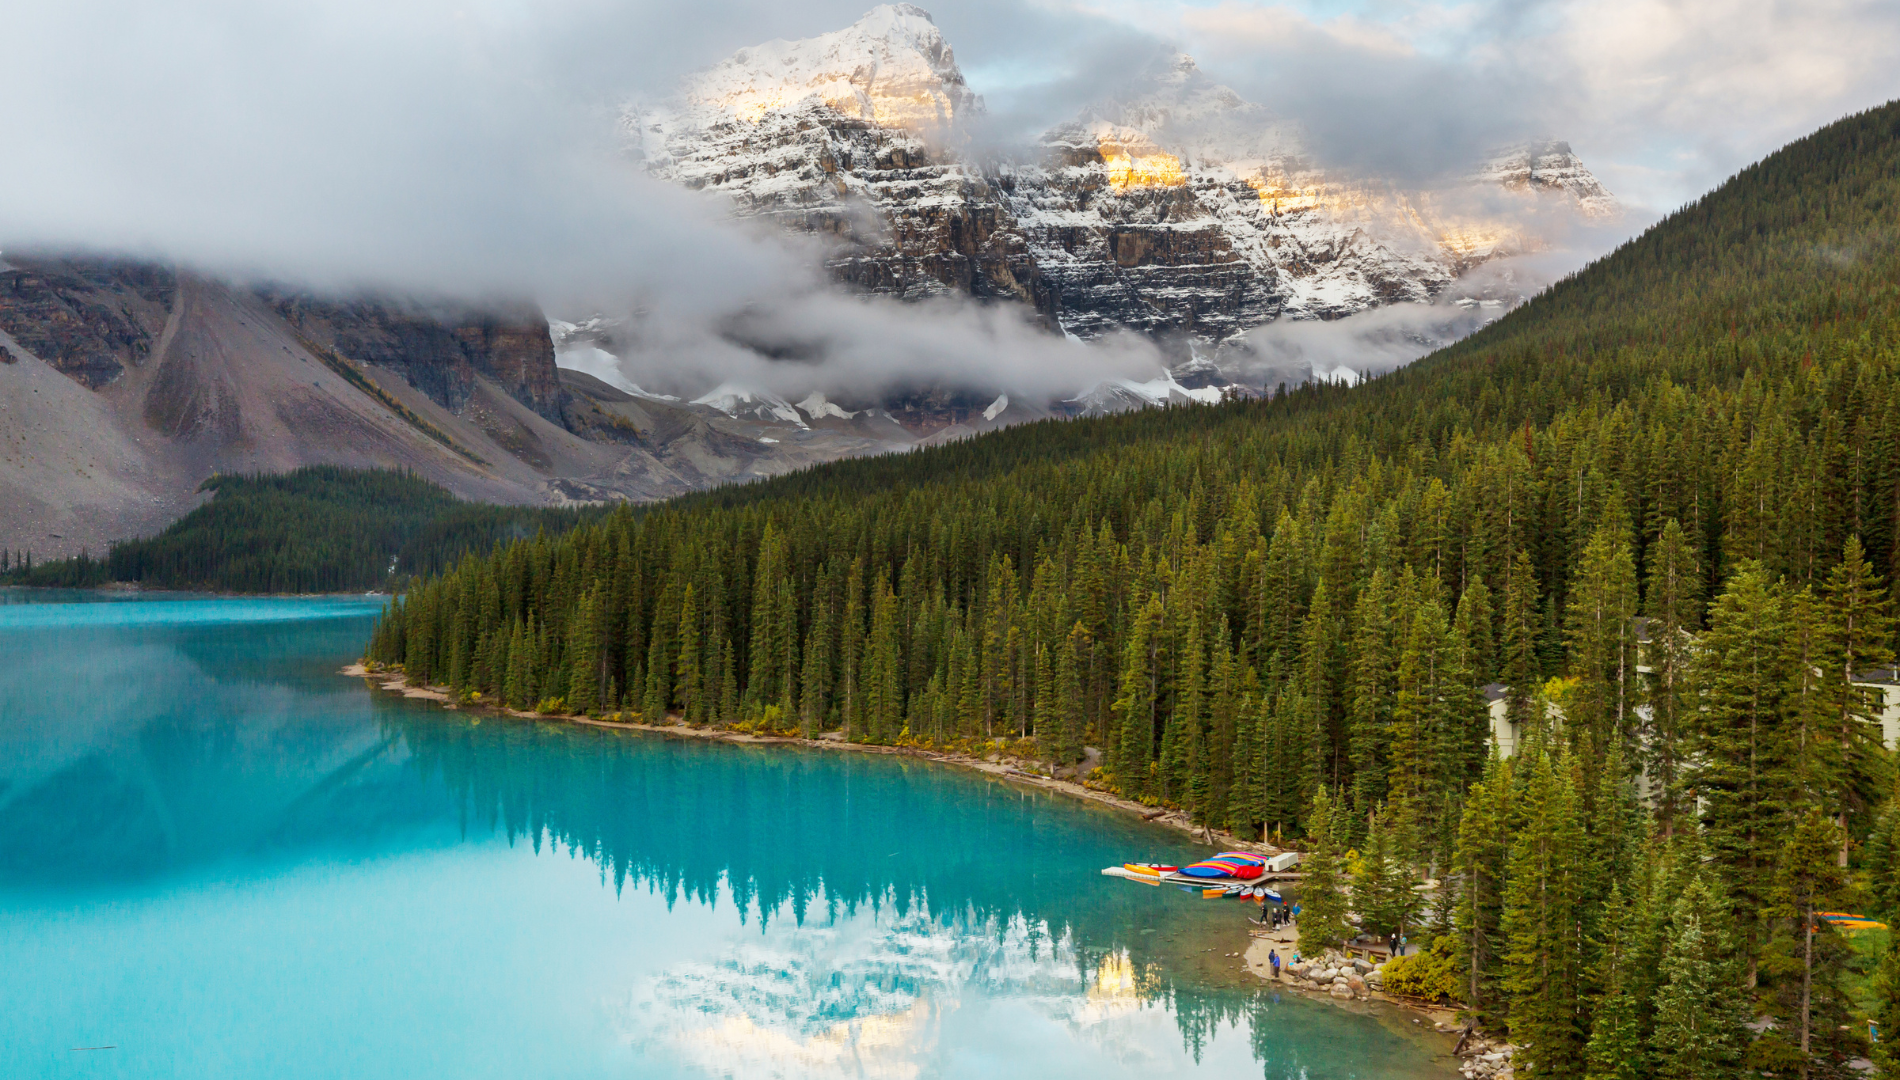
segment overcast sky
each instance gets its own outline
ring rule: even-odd
[[[600,155],[615,102],[664,95],[683,74],[764,39],[813,35],[851,23],[867,6],[863,0],[340,0],[286,5],[248,0],[65,0],[11,8],[0,40],[1,236],[176,249],[222,261],[298,259],[317,271],[369,259],[403,275],[433,261],[399,249],[421,245],[448,252],[449,277],[482,277],[490,260],[516,260],[537,276],[592,262],[591,249],[626,242],[623,229],[676,231],[680,208],[609,207],[632,222],[602,222]],[[1778,145],[1842,115],[1900,94],[1900,4],[1889,0],[1475,0],[1471,2],[1172,0],[940,0],[928,6],[998,121],[1024,137],[1063,118],[1173,47],[1191,52],[1211,75],[1307,126],[1318,151],[1333,161],[1394,173],[1431,172],[1497,142],[1541,135],[1567,139],[1626,204],[1658,213],[1683,203]]]
[[[374,284],[462,293],[532,293],[568,312],[638,296],[650,306],[713,317],[735,304],[778,303],[815,287],[809,253],[726,224],[714,202],[632,174],[612,141],[616,105],[666,95],[682,75],[765,39],[809,36],[851,24],[869,5],[863,0],[304,0],[62,0],[9,6],[0,37],[0,244],[81,245],[177,259],[216,271],[292,277],[320,285]],[[1241,0],[941,0],[928,5],[1002,134],[1029,138],[1178,48],[1195,55],[1210,75],[1305,126],[1321,161],[1400,176],[1442,174],[1501,142],[1546,135],[1567,140],[1642,222],[1683,203],[1777,146],[1840,116],[1900,95],[1900,4],[1890,0],[1568,0],[1255,4]]]

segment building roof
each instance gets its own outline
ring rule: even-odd
[[[1509,687],[1504,684],[1494,682],[1485,685],[1480,689],[1488,702],[1494,702],[1502,699],[1509,693]]]
[[[1892,668],[1872,670],[1858,674],[1855,678],[1855,683],[1872,684],[1900,685],[1900,669]]]

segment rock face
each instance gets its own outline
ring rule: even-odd
[[[516,399],[552,422],[564,425],[570,396],[559,380],[548,324],[537,309],[522,304],[513,310],[451,308],[432,310],[423,305],[373,297],[341,302],[267,289],[263,294],[277,312],[307,340],[357,361],[379,365],[400,372],[408,382],[447,409],[462,410],[475,392],[477,375],[490,377]]]
[[[97,389],[119,378],[127,368],[142,363],[162,331],[176,291],[176,279],[168,269],[148,264],[87,259],[30,258],[12,255],[0,267],[0,325],[18,344],[89,388]]]
[[[981,160],[964,149],[958,122],[982,111],[928,13],[910,4],[878,7],[848,29],[797,42],[777,41],[745,50],[688,81],[673,102],[627,108],[621,127],[631,149],[654,175],[729,198],[733,211],[836,241],[828,266],[838,279],[864,291],[913,298],[945,293],[1025,301],[1066,332],[1086,339],[1119,328],[1219,343],[1280,317],[1332,319],[1393,302],[1434,300],[1460,274],[1491,257],[1537,245],[1500,222],[1457,212],[1459,193],[1408,192],[1375,180],[1330,174],[1311,163],[1300,127],[1214,83],[1185,56],[1123,100],[1100,104],[1046,134],[1027,160]],[[1564,143],[1535,143],[1500,151],[1462,186],[1529,199],[1548,197],[1584,216],[1614,213],[1615,202]]]
[[[916,298],[947,292],[1033,301],[1034,283],[1016,278],[1034,265],[994,185],[952,150],[958,120],[982,106],[964,82],[949,45],[924,11],[909,4],[878,7],[848,29],[797,42],[776,41],[741,51],[720,65],[688,80],[677,100],[658,107],[631,107],[622,115],[621,130],[634,154],[657,176],[728,197],[738,214],[770,218],[786,228],[833,238],[839,244],[830,268],[842,280],[867,291]]]
[[[200,503],[199,483],[215,473],[277,471],[316,464],[407,469],[466,498],[508,503],[649,500],[784,472],[832,459],[914,446],[919,437],[885,416],[838,408],[818,397],[759,416],[628,392],[556,365],[549,327],[533,309],[436,308],[383,296],[342,302],[244,288],[157,266],[12,256],[0,269],[0,412],[8,438],[0,443],[0,546],[46,558],[107,549],[111,542],[156,532]]]

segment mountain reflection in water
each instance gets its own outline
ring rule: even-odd
[[[1206,850],[1127,816],[974,774],[895,756],[723,744],[472,714],[377,695],[334,673],[361,646],[373,602],[199,600],[177,621],[133,600],[68,621],[0,602],[0,647],[35,661],[0,672],[0,960],[0,1074],[77,1075],[68,1047],[118,1041],[125,1075],[586,1075],[886,1077],[1170,1073],[1201,1068],[1276,1077],[1441,1077],[1451,1073],[1407,1022],[1274,995],[1237,970],[1244,908],[1101,878],[1099,867],[1134,856],[1182,859]]]

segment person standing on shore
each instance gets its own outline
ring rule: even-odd
[[[1280,974],[1281,962],[1276,950],[1270,950],[1269,955],[1269,961],[1272,971],[1274,980],[1280,979]]]

